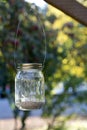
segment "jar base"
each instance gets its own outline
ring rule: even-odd
[[[16,102],[15,105],[21,110],[25,110],[25,111],[37,109],[41,109],[44,104],[44,102],[40,102],[30,101],[23,101],[19,102]]]

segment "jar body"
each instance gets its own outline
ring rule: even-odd
[[[44,83],[44,79],[43,75],[41,71],[37,69],[30,69],[28,70],[19,70],[15,78],[15,103],[18,108],[22,110],[40,109],[43,105],[45,102],[45,92]]]

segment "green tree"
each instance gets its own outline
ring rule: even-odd
[[[55,120],[61,113],[64,110],[69,106],[75,102],[83,102],[87,103],[87,101],[85,97],[87,92],[78,92],[77,90],[81,84],[81,83],[86,82],[87,82],[86,70],[87,66],[86,64],[87,60],[86,56],[87,54],[87,50],[86,46],[87,41],[86,32],[87,28],[80,24],[75,21],[61,12],[50,6],[49,6],[47,14],[46,13],[47,18],[53,20],[52,18],[56,18],[49,24],[50,27],[58,30],[58,34],[57,37],[54,42],[54,45],[56,45],[57,51],[57,59],[53,58],[53,61],[56,61],[55,65],[57,69],[56,69],[55,73],[53,73],[52,77],[49,78],[48,86],[50,86],[50,89],[49,87],[47,92],[46,90],[48,96],[47,99],[47,103],[46,114],[48,113],[49,115],[53,116],[53,119],[50,127],[50,124],[48,128],[49,130],[53,125]],[[61,94],[57,95],[55,91],[55,94],[52,93],[54,89],[55,88],[57,87],[58,89],[58,84],[56,84],[62,82],[63,82],[64,86],[64,90]],[[72,96],[73,98],[74,96],[74,101],[70,100]],[[69,92],[70,88],[73,91]],[[49,72],[50,72],[50,70],[46,71]],[[55,51],[52,52],[55,53]],[[63,104],[64,102],[64,106]]]
[[[0,59],[1,57],[0,64],[0,70],[2,74],[2,75],[0,78],[0,84],[3,88],[4,94],[5,92],[5,88],[8,83],[10,85],[11,93],[10,95],[7,95],[12,108],[14,113],[14,117],[17,118],[19,112],[17,108],[15,108],[14,101],[14,79],[16,74],[16,70],[17,64],[22,62],[31,63],[33,62],[42,63],[44,59],[45,55],[45,37],[43,33],[43,26],[41,26],[42,22],[40,20],[38,16],[39,15],[42,21],[44,21],[45,28],[47,33],[46,32],[47,38],[47,49],[48,49],[47,53],[47,57],[43,72],[46,78],[45,78],[49,85],[49,80],[53,73],[55,73],[56,69],[56,66],[53,68],[57,61],[57,45],[50,44],[48,43],[53,42],[57,35],[57,30],[55,29],[54,31],[53,29],[48,27],[45,21],[45,18],[43,14],[36,8],[33,9],[33,7],[31,8],[32,5],[29,4],[23,1],[23,0],[20,2],[20,0],[16,1],[17,0],[11,0],[7,1],[1,1],[0,4]],[[23,116],[22,121],[22,125],[23,129],[25,125],[24,121],[28,115],[27,111]],[[51,77],[52,81],[54,80]],[[53,63],[53,59],[54,57],[54,61]],[[53,50],[54,52],[54,53],[52,52]]]

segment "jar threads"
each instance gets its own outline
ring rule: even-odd
[[[40,69],[41,71],[42,67],[42,64],[40,63],[22,63],[24,64],[19,64],[17,68],[18,70],[21,69]]]

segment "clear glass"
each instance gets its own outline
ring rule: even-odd
[[[42,71],[40,69],[32,68],[30,69],[26,68],[28,69],[23,69],[19,70],[15,78],[15,103],[18,108],[22,110],[40,109],[44,104],[45,102],[45,94],[44,81],[44,77]]]

